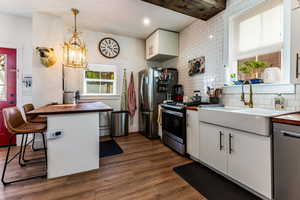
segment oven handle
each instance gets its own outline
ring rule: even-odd
[[[164,109],[162,112],[166,113],[180,117],[183,117],[183,113],[173,111]]]

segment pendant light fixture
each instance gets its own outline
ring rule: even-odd
[[[84,42],[79,38],[79,34],[77,30],[77,15],[79,14],[79,10],[77,9],[72,8],[71,10],[74,15],[74,20],[75,24],[74,27],[74,31],[70,40],[65,42],[64,44],[63,51],[64,55],[63,56],[64,60],[63,62],[65,67],[82,68],[86,68],[87,66],[87,49]]]

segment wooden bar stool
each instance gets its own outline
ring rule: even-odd
[[[30,115],[27,113],[35,109],[34,105],[32,104],[26,104],[23,106],[24,114],[25,112],[26,121],[32,123],[43,123],[47,124],[47,117],[45,117],[37,115]],[[32,143],[32,148],[35,152],[36,151],[41,149],[35,149],[34,146],[35,138],[35,134],[33,134],[33,138],[28,144]],[[25,139],[26,143],[25,141],[25,150],[27,145],[28,134]],[[26,161],[24,158],[23,156],[23,160]]]
[[[10,139],[9,138],[10,143],[15,135],[22,135],[22,139],[20,148],[19,152],[15,154],[12,158],[9,159],[10,149],[11,149],[11,145],[9,145],[3,170],[1,182],[5,185],[17,182],[24,181],[36,178],[43,178],[47,176],[45,175],[36,176],[10,181],[5,181],[5,174],[7,166],[11,161],[19,155],[19,163],[22,167],[23,166],[27,165],[21,162],[24,151],[23,146],[24,140],[24,136],[26,136],[30,134],[42,133],[43,137],[43,141],[45,157],[47,164],[47,152],[44,133],[46,130],[46,124],[44,123],[26,123],[23,118],[21,113],[17,107],[9,107],[11,108],[7,108],[3,109],[4,124],[7,129],[11,134]]]
[[[23,107],[27,122],[36,123],[47,123],[47,117],[43,117],[38,115],[30,115],[27,113],[35,109],[33,104],[25,104]]]

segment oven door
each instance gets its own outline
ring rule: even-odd
[[[179,112],[171,110],[164,109],[162,113],[162,126],[163,134],[166,134],[173,139],[180,143],[184,144],[185,142],[185,115],[183,112]]]

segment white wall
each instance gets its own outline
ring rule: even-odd
[[[35,50],[33,53],[33,63],[32,67],[33,85],[33,104],[37,106],[48,104],[54,102],[62,103],[62,51],[64,32],[64,26],[63,21],[60,17],[52,16],[40,13],[34,13],[32,19],[33,43],[33,48],[40,47],[45,47],[54,48],[58,58],[57,63],[53,66],[48,68],[44,66],[40,63],[39,57]]]
[[[17,66],[19,70],[17,74],[17,84],[18,82],[17,89],[17,105],[21,107],[24,104],[28,103],[32,101],[31,94],[25,95],[22,94],[22,75],[31,75],[32,71],[32,23],[30,18],[18,17],[11,15],[4,14],[0,14],[0,22],[1,26],[0,35],[0,47],[4,47],[17,48],[18,59]]]
[[[40,13],[35,13],[31,19],[27,18],[4,14],[0,14],[0,22],[1,26],[0,37],[0,46],[4,44],[20,49],[20,59],[18,65],[20,71],[18,73],[18,104],[20,108],[27,103],[33,103],[38,106],[54,102],[62,102],[62,82],[61,59],[61,49],[64,40],[70,38],[71,29],[64,26],[62,21],[59,17],[51,16]],[[117,66],[119,72],[118,81],[118,93],[120,94],[121,90],[123,69],[127,68],[127,76],[128,84],[131,71],[134,73],[134,80],[137,94],[138,84],[138,78],[137,73],[146,66],[145,55],[145,41],[138,39],[129,37],[89,31],[90,30],[80,30],[88,48],[89,63],[96,64],[107,64]],[[104,37],[112,37],[118,41],[121,49],[119,56],[114,59],[108,59],[102,56],[98,50],[98,43]],[[54,47],[59,59],[56,65],[50,68],[47,68],[40,64],[39,58],[35,50],[37,46]],[[82,90],[82,70],[66,69],[66,90]],[[32,75],[33,79],[33,86],[31,94],[22,94],[22,75]],[[95,99],[100,100],[110,105],[115,109],[119,109],[120,101],[120,97],[116,96],[111,98],[92,97]],[[138,131],[138,118],[136,113],[133,122],[130,126],[130,131]],[[91,99],[86,97],[83,99]]]
[[[145,42],[146,41],[130,37],[123,36],[91,31],[87,30],[79,30],[83,33],[81,36],[85,42],[88,49],[88,62],[91,64],[98,64],[113,65],[117,67],[118,71],[118,86],[117,91],[120,96],[122,85],[123,69],[126,69],[127,73],[127,83],[129,84],[130,77],[130,73],[133,72],[136,92],[138,101],[138,73],[141,69],[145,68],[146,64],[145,55]],[[101,55],[98,49],[98,44],[103,37],[111,37],[119,43],[120,47],[120,54],[116,58],[112,59],[107,59]],[[78,69],[69,68],[65,68],[65,90],[79,90],[83,93],[83,74],[82,70]],[[120,97],[116,96],[111,98],[107,97],[83,97],[85,100],[90,99],[96,99],[100,100],[118,110],[120,105]],[[131,120],[129,129],[130,132],[134,132],[138,131],[138,110],[132,122]],[[66,34],[65,40],[69,38],[70,34]],[[65,30],[71,30],[69,27]],[[137,103],[138,108],[138,102]]]
[[[179,57],[163,63],[162,66],[167,67],[172,67],[176,66],[179,72],[179,83],[184,86],[184,91],[186,96],[192,96],[194,90],[201,90],[201,92],[205,97],[206,86],[215,87],[222,87],[224,82],[223,52],[224,30],[223,19],[220,13],[219,15],[213,18],[206,22],[201,20],[196,21],[179,33],[179,39],[180,37],[179,46]],[[199,57],[201,56],[205,56],[206,62],[206,70],[204,74],[197,74],[193,76],[189,76],[188,73],[189,69],[188,65],[188,61],[195,58]],[[211,35],[213,35],[213,39],[208,38]]]

